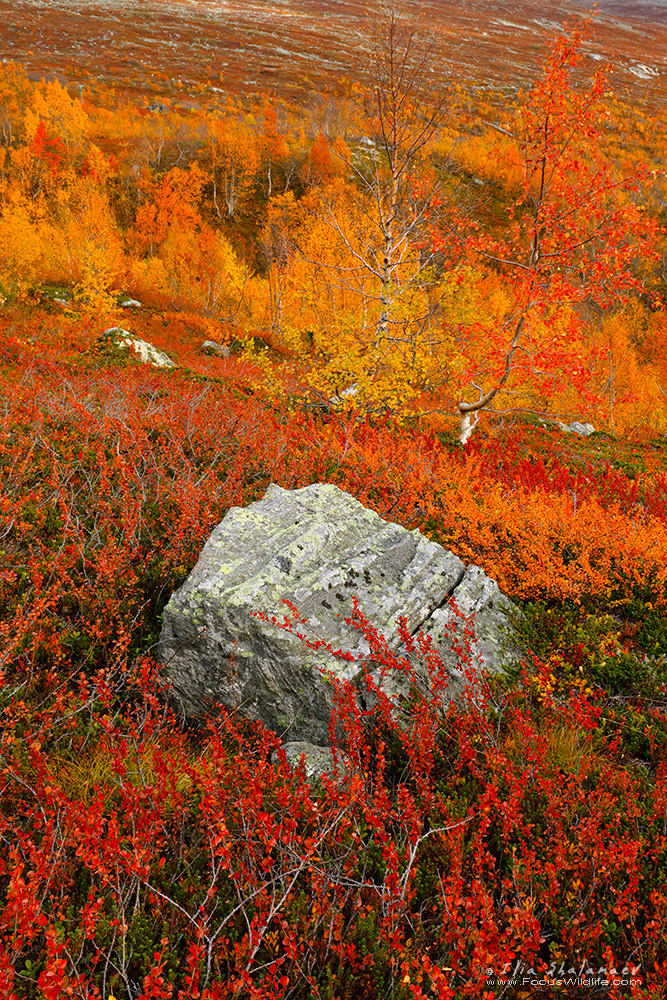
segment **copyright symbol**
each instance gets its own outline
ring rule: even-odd
[[[493,969],[489,968],[486,969],[486,974],[488,975],[492,975],[493,973]]]

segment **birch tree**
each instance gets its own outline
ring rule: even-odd
[[[356,339],[356,351],[348,379],[365,384],[377,402],[393,393],[382,381],[399,353],[404,367],[412,356],[414,368],[423,343],[434,336],[434,271],[440,254],[431,237],[434,208],[441,193],[439,180],[428,161],[429,144],[447,117],[447,96],[437,92],[432,83],[433,48],[420,37],[417,26],[394,6],[381,6],[374,25],[369,66],[371,85],[364,89],[358,128],[361,134],[349,150],[339,137],[328,136],[328,148],[347,179],[348,189],[342,192],[340,181],[320,184],[312,213],[328,229],[330,246],[339,246],[339,252],[327,253],[320,261],[308,259],[303,247],[294,247],[309,264],[321,267],[323,287],[336,283],[346,297],[357,295],[359,316],[352,329],[346,316],[348,339]],[[344,354],[347,346],[338,339],[330,344],[332,354]],[[349,212],[349,190],[354,190],[354,220]],[[363,372],[357,367],[363,355]],[[332,264],[332,257],[345,262]]]
[[[456,406],[460,420],[460,443],[467,442],[482,412],[499,407],[521,408],[521,398],[550,397],[557,385],[570,384],[586,394],[589,373],[580,353],[586,307],[617,309],[645,287],[633,264],[639,255],[648,261],[655,256],[657,228],[638,202],[642,169],[619,170],[603,155],[601,140],[609,82],[604,72],[598,72],[585,87],[577,86],[574,77],[591,19],[584,19],[553,39],[540,76],[516,112],[512,135],[520,151],[523,170],[521,189],[511,208],[506,232],[495,237],[474,234],[467,240],[466,256],[478,269],[491,271],[506,289],[507,307],[491,323],[462,325],[456,332],[461,348]],[[441,233],[441,243],[448,243],[449,233]]]

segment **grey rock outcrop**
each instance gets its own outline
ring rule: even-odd
[[[452,598],[463,615],[475,615],[476,638],[471,649],[479,670],[500,671],[503,663],[503,627],[509,602],[479,567],[466,567],[455,555],[415,531],[386,521],[334,485],[317,484],[290,492],[272,484],[262,500],[243,508],[232,508],[211,534],[189,578],[172,596],[165,610],[158,654],[171,701],[188,717],[204,717],[216,701],[250,719],[258,719],[285,739],[327,745],[334,687],[321,668],[343,681],[361,685],[364,656],[371,651],[364,636],[344,621],[352,612],[352,597],[357,596],[361,611],[400,656],[404,652],[395,622],[404,616],[409,633],[428,633],[442,655],[449,683],[443,700],[459,697],[466,684],[455,646],[463,640],[465,624],[454,611]],[[399,701],[409,690],[405,673],[393,671],[382,680],[389,695]],[[289,600],[309,625],[295,624],[294,634],[278,626],[292,615],[283,599]],[[354,659],[340,659],[316,644],[317,639],[350,653]],[[309,635],[310,646],[296,636],[299,631]]]

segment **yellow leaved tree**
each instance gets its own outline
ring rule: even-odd
[[[115,306],[115,295],[123,280],[125,273],[125,260],[121,241],[107,197],[94,178],[80,178],[73,189],[71,198],[60,210],[59,228],[62,235],[62,252],[60,264],[74,288],[75,301],[87,312],[109,314]]]
[[[405,399],[418,397],[432,381],[434,354],[442,354],[442,325],[436,322],[442,254],[435,251],[432,237],[433,217],[444,198],[442,186],[430,160],[430,145],[445,121],[447,108],[431,74],[432,49],[420,41],[415,27],[398,9],[383,5],[377,19],[372,48],[373,88],[366,93],[357,126],[362,133],[351,148],[338,137],[319,137],[311,152],[305,175],[313,186],[297,226],[285,227],[292,267],[279,275],[284,302],[293,276],[310,290],[313,360],[308,378],[309,387],[326,400],[361,407],[370,413],[403,409]]]
[[[33,201],[22,196],[19,191],[14,191],[0,211],[0,285],[4,299],[8,294],[23,298],[31,287],[41,280],[56,244],[55,228],[47,220],[43,199]]]
[[[162,291],[170,297],[174,306],[208,316],[230,320],[236,318],[244,303],[246,287],[250,275],[248,267],[239,258],[226,238],[200,220],[194,225],[185,226],[178,221],[172,224],[160,248],[158,256],[162,270]]]
[[[76,151],[82,148],[90,128],[90,122],[81,101],[71,97],[67,89],[56,79],[49,81],[43,80],[34,90],[32,106],[26,110],[25,121],[26,136],[29,142],[34,138],[41,122],[45,125],[48,133],[57,136],[63,143],[70,156]]]
[[[228,105],[221,115],[213,113],[207,117],[206,122],[214,208],[218,217],[233,218],[249,191],[259,164],[259,154],[252,129],[240,112]]]

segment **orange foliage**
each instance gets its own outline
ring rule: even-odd
[[[197,205],[204,179],[198,164],[194,162],[187,170],[174,166],[161,180],[154,179],[147,167],[143,170],[140,183],[141,199],[136,214],[134,239],[138,250],[152,253],[164,242],[171,227],[176,227],[184,231],[195,226],[199,220]]]
[[[262,119],[262,129],[260,139],[261,158],[264,164],[267,198],[271,198],[273,191],[275,171],[280,160],[287,155],[288,149],[285,135],[279,129],[276,108],[268,104],[263,108]]]
[[[474,404],[472,382],[493,392],[512,348],[510,319],[521,306],[516,270],[488,262],[488,257],[520,263],[529,237],[527,205],[535,193],[536,145],[521,147],[521,136],[537,131],[546,93],[543,80],[519,115],[500,95],[458,90],[447,119],[417,156],[404,193],[404,229],[423,216],[425,192],[440,177],[454,239],[448,253],[434,253],[423,236],[396,241],[383,271],[382,220],[363,180],[379,153],[368,145],[363,89],[357,84],[335,114],[328,105],[311,114],[309,134],[303,110],[263,98],[243,103],[211,94],[210,104],[187,112],[162,95],[156,112],[119,103],[105,87],[77,91],[56,81],[31,82],[19,67],[8,63],[0,69],[0,295],[27,297],[49,282],[68,286],[68,297],[77,308],[110,310],[119,291],[127,291],[153,307],[192,309],[215,320],[232,319],[240,335],[257,333],[298,358],[322,398],[335,399],[353,384],[371,412],[454,412],[458,403]],[[542,251],[560,254],[558,267],[532,275],[548,292],[541,315],[535,305],[512,361],[512,382],[497,403],[586,417],[622,433],[640,423],[658,430],[667,426],[667,414],[660,314],[645,324],[642,345],[636,345],[631,323],[620,316],[621,298],[643,285],[657,294],[660,278],[647,235],[664,192],[659,169],[643,170],[648,154],[659,168],[667,128],[659,113],[650,119],[595,87],[590,107],[559,78],[560,97],[552,95],[552,123],[576,107],[581,142],[563,160],[547,218],[543,202],[541,220],[549,228],[568,198],[584,221],[595,219],[605,232],[607,257],[574,259],[577,226],[556,225]],[[609,281],[615,267],[618,295],[610,304],[611,319],[601,332],[582,299]],[[552,79],[568,68],[563,46],[551,55]],[[369,351],[369,341],[391,312],[391,331]],[[514,206],[513,223],[506,220],[523,169],[526,189]],[[634,136],[631,162],[623,160],[623,137]],[[469,215],[475,238],[460,228]],[[586,263],[586,280],[570,279]]]
[[[311,145],[306,163],[303,167],[301,173],[304,180],[309,186],[316,185],[316,186],[329,184],[336,178],[345,176],[349,171],[348,165],[351,155],[350,151],[345,142],[340,138],[335,138],[332,143],[326,136],[320,134]]]
[[[211,114],[207,120],[211,177],[213,192],[213,203],[217,217],[222,217],[218,199],[219,190],[228,216],[233,218],[247,197],[258,167],[259,153],[252,130],[246,121],[229,107],[224,117]]]

